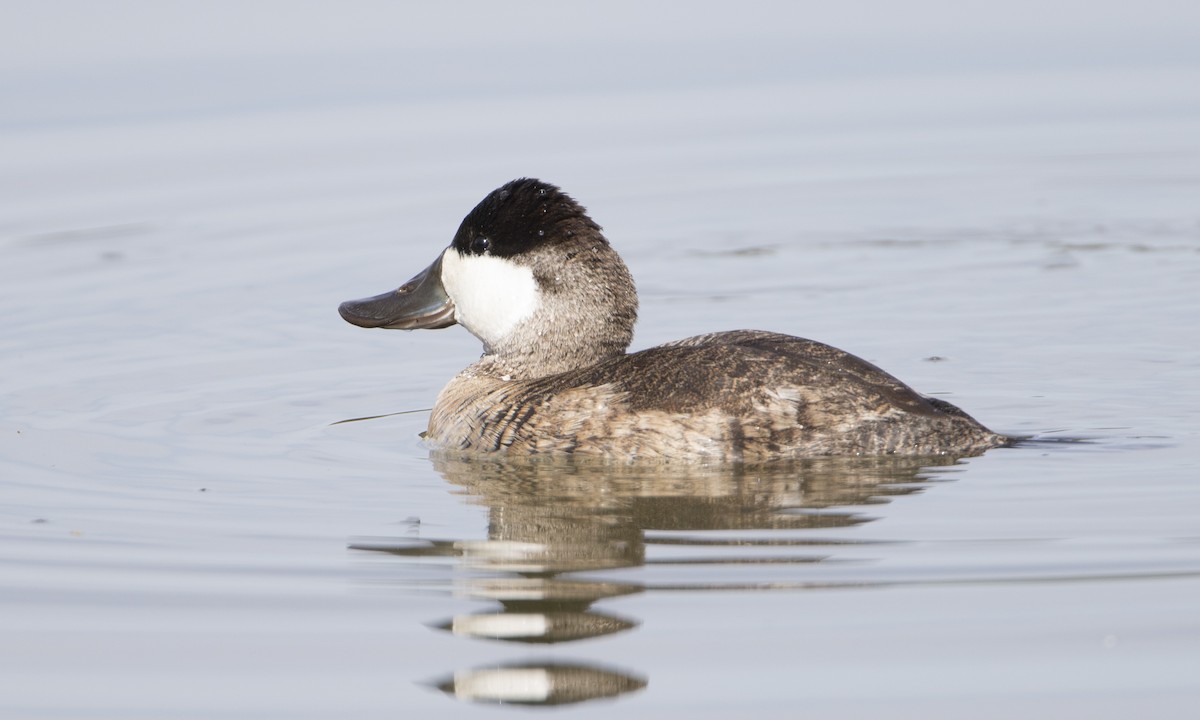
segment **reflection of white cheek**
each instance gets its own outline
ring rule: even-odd
[[[455,305],[455,320],[484,342],[490,344],[495,343],[508,334],[520,322],[533,314],[539,299],[538,288],[531,269],[506,259],[491,256],[463,255],[449,247],[443,254],[441,277],[444,288]]]

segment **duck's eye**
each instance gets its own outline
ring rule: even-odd
[[[491,247],[490,239],[486,237],[476,237],[471,244],[471,249],[473,253],[482,255]]]

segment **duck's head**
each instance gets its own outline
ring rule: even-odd
[[[484,343],[484,354],[513,376],[535,377],[589,365],[625,352],[632,338],[637,308],[636,292],[629,271],[582,206],[557,187],[534,179],[517,179],[493,191],[465,217],[451,243],[430,266],[397,289],[371,298],[343,302],[338,310],[345,320],[358,326],[406,329],[437,329],[460,323]]]

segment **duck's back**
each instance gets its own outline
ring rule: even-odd
[[[978,453],[1007,441],[947,402],[924,397],[874,365],[823,343],[762,331],[734,331],[698,336],[610,359],[593,366],[530,381],[499,383],[465,374],[450,384],[440,396],[430,424],[430,439],[437,445],[476,450],[505,450],[524,453],[561,452],[622,457],[715,458],[726,460],[764,460],[773,458],[855,454],[966,455]]]

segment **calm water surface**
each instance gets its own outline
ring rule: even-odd
[[[501,713],[547,704],[570,716],[755,717],[1194,717],[1200,693],[1200,61],[1163,18],[1155,47],[1180,51],[1159,64],[1117,53],[1108,65],[1066,61],[1031,34],[1023,65],[1008,66],[987,25],[965,27],[981,48],[959,72],[917,36],[874,37],[903,61],[859,67],[798,29],[760,35],[714,17],[683,29],[671,61],[634,32],[613,68],[554,67],[489,86],[478,72],[497,56],[432,19],[447,40],[429,45],[435,76],[399,73],[392,86],[369,73],[374,56],[334,42],[326,51],[343,84],[312,70],[325,65],[279,40],[279,58],[231,61],[210,48],[144,47],[144,52],[196,81],[189,95],[124,56],[93,69],[106,92],[77,96],[82,69],[65,66],[0,76],[19,99],[0,124],[0,561],[0,717],[433,717]],[[631,267],[643,296],[636,348],[706,331],[753,326],[824,340],[875,362],[920,390],[953,400],[992,428],[1031,440],[972,459],[827,459],[765,467],[606,467],[430,457],[418,440],[437,389],[480,350],[461,328],[412,334],[354,329],[336,317],[337,302],[392,288],[425,266],[449,240],[460,218],[493,187],[522,174],[557,182],[587,205]],[[1102,16],[1075,48],[1085,57],[1124,31],[1119,18]],[[535,66],[545,46],[506,55],[518,67]],[[271,87],[294,67],[309,68],[308,83]],[[605,49],[604,24],[580,42]],[[711,36],[732,54],[713,59]],[[822,32],[850,32],[827,17]]]

